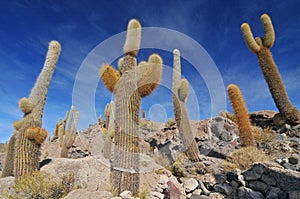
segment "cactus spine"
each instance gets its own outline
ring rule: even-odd
[[[198,147],[193,135],[193,133],[190,125],[188,113],[186,105],[187,97],[189,93],[189,82],[185,79],[181,79],[181,73],[180,52],[176,48],[173,52],[174,56],[173,71],[173,80],[172,84],[173,100],[175,118],[183,144],[185,148],[186,153],[190,160],[194,162],[200,161],[199,155],[200,155]]]
[[[17,137],[17,131],[15,130],[12,135],[8,143],[8,149],[6,155],[5,162],[1,177],[4,177],[13,176],[14,168],[14,163],[15,149],[15,145]]]
[[[71,106],[71,108],[67,118],[65,118],[65,121],[67,121],[67,123],[64,123],[68,126],[64,126],[64,124],[61,124],[59,128],[59,134],[58,132],[59,137],[59,141],[61,148],[61,157],[63,158],[67,158],[68,156],[68,151],[72,146],[75,140],[77,131],[77,127],[79,118],[79,112],[74,110],[74,106]],[[74,122],[73,124],[73,115],[75,111]]]
[[[58,60],[61,48],[59,43],[56,41],[51,41],[48,50],[44,66],[32,90],[24,105],[24,99],[21,99],[19,103],[21,110],[25,113],[20,127],[16,145],[15,164],[14,168],[15,172],[16,179],[21,177],[28,173],[32,173],[33,171],[38,169],[39,165],[38,163],[39,161],[40,147],[43,140],[47,138],[47,133],[45,130],[41,130],[42,123],[42,119],[44,108],[49,86]],[[35,135],[39,137],[32,139],[27,136],[27,130],[33,128],[41,129]],[[27,105],[32,104],[24,111],[25,104]]]
[[[288,96],[283,82],[277,67],[273,59],[270,49],[273,45],[275,40],[275,35],[274,30],[271,19],[266,13],[261,16],[261,21],[263,25],[264,33],[264,38],[257,37],[254,40],[249,24],[245,23],[241,24],[241,29],[246,43],[251,51],[257,55],[260,66],[261,69],[269,88],[271,94],[276,105],[279,110],[280,114],[285,118],[286,122],[290,124],[295,125],[300,123],[300,112],[294,107],[290,101]]]
[[[112,66],[103,65],[100,70],[100,74],[101,78],[108,90],[114,93],[116,97],[115,124],[114,151],[112,160],[111,177],[113,190],[115,194],[118,194],[125,190],[130,190],[135,196],[138,192],[139,186],[139,142],[138,134],[139,113],[141,98],[150,94],[157,86],[160,80],[162,72],[162,59],[156,54],[150,56],[148,61],[146,64],[149,71],[148,76],[137,67],[136,58],[139,48],[141,37],[141,24],[136,20],[131,20],[128,24],[126,40],[123,48],[125,56],[118,61],[119,71],[115,71]],[[111,79],[116,80],[118,81],[110,81]],[[116,74],[120,75],[115,78]]]
[[[111,145],[113,137],[114,139],[115,123],[115,104],[112,100],[109,105],[109,120],[107,130],[107,137],[106,137],[103,149],[103,153],[105,158],[109,159],[111,155],[111,150],[112,146]]]
[[[250,124],[250,121],[246,105],[243,98],[242,94],[238,86],[234,84],[230,84],[227,88],[227,90],[232,107],[235,114],[239,130],[239,135],[241,144],[243,147],[254,146],[255,146],[255,141],[252,132]]]

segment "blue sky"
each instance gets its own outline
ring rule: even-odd
[[[298,79],[300,75],[300,11],[300,2],[296,0],[283,1],[279,0],[254,0],[250,1],[238,0],[197,0],[183,1],[179,0],[167,1],[96,1],[89,0],[85,1],[69,0],[61,1],[39,0],[7,1],[0,1],[0,67],[1,71],[0,80],[0,142],[4,142],[9,139],[12,131],[12,122],[21,118],[22,114],[18,107],[18,101],[20,97],[28,96],[43,65],[48,43],[52,40],[58,40],[62,46],[62,50],[53,79],[50,86],[44,114],[43,126],[52,134],[58,120],[63,117],[74,101],[74,87],[78,73],[90,55],[96,52],[103,43],[115,35],[126,30],[127,22],[132,18],[139,19],[143,27],[156,27],[176,31],[198,42],[209,56],[217,68],[225,88],[230,83],[239,84],[250,112],[261,110],[277,110],[272,99],[262,75],[255,55],[249,51],[242,37],[240,29],[241,23],[247,21],[251,26],[254,36],[263,36],[263,31],[260,20],[260,15],[267,12],[271,17],[274,25],[276,37],[272,52],[281,74],[291,101],[300,110],[300,83]],[[193,92],[189,97],[188,105],[191,119],[203,119],[213,116],[218,106],[212,103],[211,93],[215,92],[216,97],[224,98],[223,93],[207,87],[207,82],[215,82],[215,76],[208,78],[198,73],[197,68],[205,69],[206,65],[196,66],[190,63],[187,59],[182,59],[182,73],[190,82]],[[173,112],[171,92],[168,86],[160,86],[153,94],[143,100],[142,107],[146,112],[147,118],[154,120],[165,120],[173,117]],[[94,76],[97,80],[91,105],[95,110],[91,114],[92,121],[85,120],[85,112],[81,117],[80,130],[95,122],[96,115],[102,114],[106,103],[110,101],[112,96],[103,86],[102,82]],[[170,82],[172,62],[172,51],[159,49],[142,49],[137,57],[139,61],[146,59],[151,53],[156,52],[161,54],[165,65],[163,82]],[[185,53],[186,57],[193,56],[197,57],[199,52]],[[92,70],[98,69],[102,63],[94,63]],[[112,60],[103,53],[101,60]],[[231,111],[230,105],[226,97],[227,110]],[[84,95],[86,91],[82,90],[80,94]],[[145,39],[142,34],[142,44]],[[111,45],[109,51],[115,48]],[[123,50],[118,48],[117,52]]]

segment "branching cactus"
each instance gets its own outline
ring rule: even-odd
[[[114,137],[115,127],[115,104],[112,100],[109,105],[109,120],[107,130],[107,137],[106,137],[103,149],[103,154],[105,158],[109,159],[111,155],[111,150],[112,146],[111,144]]]
[[[286,122],[290,124],[295,125],[300,123],[300,114],[298,110],[294,107],[290,101],[288,96],[286,90],[277,67],[273,59],[270,49],[273,45],[275,40],[275,35],[274,30],[271,19],[267,14],[263,14],[261,17],[262,22],[264,31],[264,38],[258,37],[257,36],[254,40],[249,24],[245,23],[241,24],[241,29],[246,43],[248,47],[251,51],[257,55],[260,66],[261,69],[267,83],[272,96],[275,103],[281,115],[285,118]]]
[[[199,155],[200,155],[198,147],[196,142],[191,128],[187,109],[186,105],[187,97],[189,93],[189,82],[185,79],[181,79],[181,73],[180,52],[176,48],[173,52],[174,56],[173,71],[173,80],[172,84],[173,100],[175,118],[184,147],[187,155],[191,161],[195,162],[200,161]]]
[[[71,106],[70,112],[69,113],[68,118],[65,118],[66,121],[67,119],[67,126],[64,126],[64,124],[61,124],[59,128],[59,133],[58,133],[60,145],[61,147],[61,157],[64,158],[68,158],[68,151],[72,146],[75,140],[77,131],[77,127],[79,118],[79,112],[74,110],[74,106]],[[75,111],[74,122],[73,124],[73,115]]]
[[[42,129],[42,118],[47,95],[49,86],[58,60],[61,48],[59,43],[56,41],[50,41],[49,47],[44,66],[28,98],[24,98],[20,99],[19,104],[20,108],[24,114],[21,124],[17,124],[18,132],[18,136],[16,145],[15,158],[15,165],[14,167],[16,179],[18,179],[26,174],[31,173],[39,168],[39,163],[40,147],[42,143],[46,138],[48,134],[46,130]]]
[[[14,168],[14,163],[15,149],[15,145],[17,137],[17,133],[19,133],[15,130],[12,135],[8,143],[8,147],[5,160],[4,168],[3,168],[1,177],[4,177],[13,176]]]
[[[250,124],[250,121],[247,108],[245,103],[241,92],[238,86],[234,84],[230,84],[227,88],[227,90],[232,107],[235,114],[238,126],[241,145],[245,147],[251,146],[255,146],[255,141],[252,132]]]
[[[133,19],[128,24],[126,39],[123,50],[125,55],[118,62],[119,71],[116,71],[113,67],[106,64],[101,67],[100,71],[100,75],[107,89],[114,93],[116,97],[115,124],[114,151],[113,153],[111,173],[112,187],[114,194],[118,194],[125,190],[130,190],[135,196],[138,192],[139,188],[139,139],[138,135],[139,113],[141,98],[151,94],[153,90],[157,87],[161,78],[162,70],[162,60],[159,55],[154,54],[149,57],[148,62],[142,62],[137,66],[136,56],[139,49],[141,37],[141,25],[137,20]]]

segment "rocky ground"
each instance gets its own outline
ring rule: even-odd
[[[259,149],[269,156],[266,161],[253,164],[246,169],[227,169],[226,162],[233,152],[237,151],[240,147],[237,126],[234,122],[234,117],[228,113],[224,112],[217,117],[201,121],[191,121],[192,128],[201,153],[201,162],[191,163],[182,153],[183,149],[175,122],[171,120],[164,124],[141,119],[140,124],[140,144],[143,148],[139,163],[141,175],[140,190],[145,198],[158,199],[168,198],[172,199],[187,198],[198,199],[213,198],[269,198],[300,198],[300,126],[290,126],[285,124],[275,125],[273,118],[276,112],[270,111],[259,111],[250,115]],[[75,187],[80,188],[70,192],[65,198],[113,198],[110,188],[109,181],[110,161],[104,157],[105,136],[100,125],[92,125],[85,131],[79,133],[73,146],[69,151],[69,159],[59,158],[59,145],[58,141],[46,142],[43,146],[41,160],[43,160],[41,170],[49,173],[56,177],[68,173],[75,175]],[[14,182],[14,177],[0,178],[0,189],[12,191],[11,187]],[[118,198],[123,199],[132,197],[130,192],[125,191]],[[3,165],[5,153],[0,151],[0,171]]]

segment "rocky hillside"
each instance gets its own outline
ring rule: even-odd
[[[164,124],[141,119],[140,124],[140,144],[142,151],[139,164],[141,180],[140,187],[140,198],[162,199],[167,198],[173,199],[186,198],[200,199],[213,198],[300,198],[300,126],[279,125],[272,120],[275,112],[271,111],[261,111],[250,114],[252,126],[258,149],[254,148],[240,149],[237,124],[233,123],[235,119],[231,114],[224,112],[217,117],[201,121],[190,121],[201,153],[201,162],[191,163],[184,154],[183,148],[176,124],[172,119]],[[104,157],[106,134],[100,125],[91,125],[86,131],[79,132],[73,145],[69,152],[69,158],[60,158],[60,148],[58,140],[44,142],[41,158],[41,171],[46,172],[56,177],[68,174],[74,176],[73,189],[65,198],[71,199],[82,198],[113,198],[109,183],[110,161]],[[0,178],[1,193],[15,193],[12,187],[14,183],[14,177]],[[118,198],[131,198],[131,192],[123,192]],[[0,171],[4,161],[4,153],[0,151]],[[0,198],[6,198],[4,194]]]

